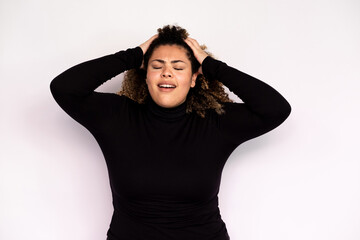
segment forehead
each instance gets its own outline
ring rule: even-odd
[[[150,58],[151,59],[173,60],[175,60],[190,61],[188,57],[187,51],[184,47],[177,45],[161,45],[154,50]]]

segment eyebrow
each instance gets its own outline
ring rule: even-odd
[[[150,62],[156,61],[161,63],[165,63],[165,61],[161,59],[155,59]],[[173,63],[178,63],[179,62],[187,64],[183,61],[181,60],[174,60],[170,62]]]

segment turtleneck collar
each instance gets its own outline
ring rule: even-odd
[[[171,108],[165,108],[160,106],[155,103],[151,97],[149,97],[146,104],[146,107],[149,113],[155,117],[167,121],[174,121],[179,119],[185,116],[186,112],[187,100],[183,103],[178,106]]]

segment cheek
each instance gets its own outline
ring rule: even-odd
[[[192,79],[191,75],[189,74],[182,74],[184,75],[179,76],[179,80],[181,81],[181,85],[185,87],[187,87],[191,85]]]
[[[147,84],[151,84],[153,81],[154,77],[154,73],[148,72],[147,71],[146,78],[146,82]]]

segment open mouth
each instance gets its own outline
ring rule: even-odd
[[[176,86],[175,85],[167,84],[159,84],[158,86],[161,88],[175,88]]]

